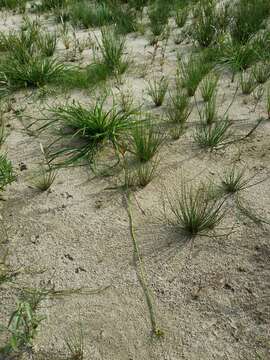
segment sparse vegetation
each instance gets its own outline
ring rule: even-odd
[[[200,88],[201,96],[205,102],[209,102],[217,92],[218,77],[216,74],[210,73],[201,81]]]
[[[257,83],[253,73],[251,71],[250,73],[242,72],[240,76],[240,84],[242,92],[244,95],[248,95],[252,93],[255,89],[257,87]]]
[[[33,341],[37,333],[38,327],[44,318],[36,313],[38,305],[42,299],[42,294],[37,291],[27,292],[23,293],[18,302],[15,310],[11,316],[6,330],[10,335],[8,342],[4,348],[0,349],[0,353],[8,354],[12,351],[17,352],[20,350],[30,350],[33,345]]]
[[[269,210],[268,191],[270,96],[270,1],[260,0],[0,0],[1,25],[0,40],[0,299],[1,306],[0,358],[13,360],[73,360],[133,358],[196,358],[205,352],[207,358],[226,357],[249,359],[256,357],[268,358],[268,333],[265,325],[267,278]],[[216,298],[233,299],[234,308],[247,310],[250,328],[257,331],[242,331],[242,311],[233,313],[236,326],[228,329],[222,305],[215,313]],[[207,299],[207,319],[219,324],[216,335],[207,343],[208,324],[191,311],[184,311],[181,300],[175,307],[175,299],[180,293],[180,299],[204,312]],[[229,331],[235,340],[229,354],[224,347],[224,334]],[[155,347],[163,332],[158,326],[163,321],[170,340]],[[91,290],[84,288],[92,280],[104,287]],[[55,304],[55,300],[76,294],[76,299]],[[179,331],[175,332],[175,320],[180,318]],[[216,296],[205,296],[210,287]],[[239,278],[245,286],[239,291]],[[200,342],[189,341],[189,334]]]
[[[256,80],[259,84],[263,84],[269,79],[270,75],[270,62],[265,62],[267,63],[257,63],[253,68],[253,75]]]
[[[187,6],[176,10],[176,13],[174,18],[177,26],[180,28],[184,27],[185,25],[189,14],[189,10]]]
[[[82,325],[80,323],[79,330],[75,332],[73,331],[72,335],[66,337],[65,342],[70,354],[70,360],[83,360],[84,358],[85,351],[84,350],[84,335]]]
[[[217,108],[216,97],[214,96],[211,97],[209,101],[205,103],[202,110],[199,110],[200,122],[208,125],[212,125],[216,120],[218,115],[217,112]]]
[[[201,81],[207,74],[211,69],[211,64],[205,62],[202,57],[190,56],[188,59],[180,62],[179,77],[179,83],[186,89],[189,96],[193,96],[195,93],[198,86]]]
[[[7,185],[11,184],[14,180],[15,182],[15,177],[13,169],[11,162],[7,159],[5,155],[1,154],[0,157],[0,191],[3,191]]]
[[[167,109],[167,115],[168,119],[172,124],[176,124],[181,126],[182,130],[183,130],[192,110],[192,108],[189,97],[187,95],[186,91],[178,88],[175,92],[171,93]]]
[[[267,94],[267,114],[269,120],[270,118],[270,87],[268,87]]]
[[[231,128],[231,123],[228,118],[226,118],[215,122],[210,126],[207,124],[203,124],[199,125],[194,134],[194,138],[197,143],[202,147],[213,149],[224,143],[230,136],[232,134],[229,132],[230,126]]]
[[[250,180],[250,179],[246,178],[246,173],[245,168],[241,169],[238,168],[234,165],[233,167],[226,172],[225,172],[223,177],[222,178],[222,185],[221,185],[224,192],[229,193],[235,193],[245,189],[248,184]]]
[[[104,70],[112,74],[119,75],[123,73],[127,69],[128,65],[128,60],[124,59],[124,55],[125,39],[117,34],[114,29],[110,28],[103,28],[101,31],[102,37],[101,42],[98,41],[99,48],[101,53],[101,60],[96,62],[96,69],[98,65],[103,66]]]
[[[49,156],[51,161],[65,155],[68,157],[63,164],[69,165],[81,160],[86,160],[91,161],[99,146],[107,142],[111,142],[116,149],[121,136],[129,131],[136,122],[133,111],[129,113],[119,110],[114,107],[106,111],[104,100],[97,100],[93,107],[87,108],[83,107],[80,103],[50,109],[50,113],[52,117],[45,125],[39,129],[43,130],[53,125],[60,126],[66,131],[62,133],[62,137],[71,136],[72,140],[81,139],[81,144],[78,145],[74,144],[57,150],[51,151]]]
[[[164,77],[162,77],[162,78],[158,80],[156,79],[149,83],[149,86],[147,91],[148,95],[152,98],[153,101],[156,106],[161,106],[163,103],[168,87],[168,82],[166,78]]]
[[[156,154],[164,141],[164,135],[152,125],[139,125],[134,128],[132,135],[132,151],[140,162],[146,162],[152,159]]]
[[[175,190],[171,197],[169,194],[169,208],[172,215],[169,219],[170,224],[180,229],[189,235],[194,236],[198,234],[204,234],[209,231],[214,229],[221,221],[224,217],[224,213],[223,206],[224,202],[216,199],[213,199],[210,193],[211,189],[209,186],[201,185],[197,188],[183,184],[181,190]]]

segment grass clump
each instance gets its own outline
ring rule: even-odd
[[[108,110],[105,109],[104,100],[97,100],[93,107],[87,108],[78,103],[73,104],[50,109],[50,113],[53,117],[39,129],[42,130],[56,124],[62,128],[61,139],[67,136],[72,140],[70,146],[64,147],[51,151],[49,155],[50,162],[63,156],[66,156],[61,165],[67,165],[73,164],[80,160],[86,160],[91,161],[99,147],[109,141],[117,151],[120,139],[125,134],[134,126],[136,122],[133,110],[129,113],[119,110],[114,107]]]
[[[169,122],[173,124],[180,125],[182,129],[182,131],[189,117],[192,110],[191,104],[190,103],[190,99],[187,95],[186,90],[177,88],[175,92],[171,94],[170,93],[170,97],[166,113],[168,118]]]
[[[55,82],[56,80],[61,78],[65,71],[65,66],[61,63],[55,59],[34,57],[26,63],[22,63],[16,59],[12,58],[5,61],[0,65],[0,69],[1,73],[8,79],[10,87],[15,88],[32,87],[39,87],[51,82]]]
[[[246,72],[241,72],[240,79],[240,85],[242,92],[242,94],[246,95],[250,95],[255,89],[257,87],[257,83],[255,78],[253,72],[248,73]]]
[[[149,83],[149,86],[147,90],[148,95],[151,97],[154,103],[157,107],[162,105],[166,94],[168,89],[168,81],[164,76],[159,79],[160,80],[155,79]]]
[[[82,326],[80,323],[79,331],[74,332],[69,336],[65,338],[65,342],[68,349],[70,355],[69,359],[72,360],[83,360],[84,358],[85,353],[84,346],[85,348],[84,339],[84,335]]]
[[[215,122],[211,125],[205,124],[203,123],[199,125],[194,134],[194,139],[201,147],[213,149],[217,147],[223,143],[230,137],[231,133],[228,131],[231,125],[231,123],[228,118],[226,118]]]
[[[54,182],[56,178],[58,172],[51,167],[48,167],[42,166],[39,173],[35,178],[34,181],[34,185],[37,189],[41,191],[45,191],[49,189]]]
[[[259,84],[264,84],[270,77],[270,62],[261,62],[263,63],[258,63],[253,67],[252,72],[255,79]]]
[[[205,102],[209,102],[215,95],[217,91],[217,87],[218,81],[219,80],[217,75],[212,73],[210,73],[205,77],[204,77],[199,86],[201,95],[204,101]]]
[[[41,31],[38,23],[25,20],[25,21],[21,29],[18,33],[10,33],[7,35],[1,33],[0,38],[0,46],[2,50],[7,52],[6,56],[1,60],[0,67],[1,80],[6,82],[6,87],[13,88],[14,89],[31,86],[42,86],[58,78],[63,74],[65,67],[63,64],[51,57],[54,53],[56,45],[56,34],[48,34]]]
[[[26,350],[31,351],[33,345],[33,341],[37,333],[38,327],[43,320],[44,320],[44,316],[40,316],[36,313],[38,305],[42,299],[41,294],[38,291],[23,293],[21,297],[18,301],[17,306],[15,310],[12,314],[9,320],[8,326],[5,330],[11,335],[6,346],[0,349],[0,353],[7,354],[11,352],[17,352],[21,350]]]
[[[19,10],[21,12],[23,12],[25,9],[25,5],[26,7],[27,0],[0,0],[0,9]]]
[[[235,42],[243,44],[247,43],[251,36],[261,29],[265,27],[265,21],[270,14],[270,2],[263,0],[238,0],[232,9],[232,17],[233,19],[230,33],[233,40]]]
[[[128,67],[128,63],[126,59],[124,59],[125,39],[115,32],[115,28],[106,27],[101,30],[102,37],[100,41],[98,41],[98,45],[101,53],[101,59],[96,62],[96,66],[100,64],[104,65],[107,71],[112,74],[118,75],[123,73]]]
[[[236,166],[234,166],[226,172],[223,177],[221,187],[224,192],[232,194],[240,191],[244,189],[245,189],[249,182],[249,181],[250,180],[245,177],[245,169],[239,169],[238,170]]]
[[[116,31],[121,34],[129,34],[127,33],[135,32],[138,28],[136,13],[132,7],[128,4],[124,4],[119,3],[112,5],[111,4],[111,9],[113,21],[115,23],[116,27]]]
[[[217,32],[216,21],[216,0],[200,0],[195,10],[194,22],[192,26],[192,35],[195,41],[202,47],[208,47],[214,40]]]
[[[143,125],[143,124],[135,127],[132,133],[132,153],[134,153],[137,159],[141,162],[146,162],[152,159],[157,153],[160,147],[164,141],[164,135],[159,131],[157,131],[153,125]]]
[[[127,168],[125,170],[125,186],[127,189],[137,187],[141,187],[143,188],[149,184],[154,178],[155,177],[158,165],[158,160],[153,160],[155,161],[150,160],[145,163],[139,163],[135,169],[131,169]]]
[[[161,0],[156,0],[158,1],[153,2],[150,7],[148,11],[148,14],[150,22],[150,27],[152,32],[154,36],[158,36],[162,34],[164,31],[167,25],[170,12],[170,4]]]
[[[0,191],[3,191],[7,185],[11,184],[14,180],[15,182],[15,177],[13,169],[11,162],[7,159],[5,155],[1,154],[3,155],[0,155]]]
[[[197,188],[183,184],[180,191],[174,191],[173,198],[169,198],[169,205],[173,218],[169,220],[171,224],[179,228],[190,236],[194,236],[200,234],[204,234],[213,229],[219,224],[224,217],[224,212],[222,208],[224,202],[217,199],[213,199],[210,192],[211,190],[210,186],[202,185]]]
[[[84,1],[77,1],[72,3],[69,9],[69,13],[72,25],[83,27],[86,28],[103,26],[112,23],[113,19],[111,11],[108,5],[104,2],[97,2],[91,3],[87,1],[83,0]]]
[[[179,76],[179,80],[182,86],[186,89],[189,96],[193,96],[194,95],[199,84],[204,77],[211,69],[211,64],[204,61],[201,56],[197,56],[192,55],[185,61],[181,61],[180,64]]]
[[[205,124],[210,125],[214,123],[217,118],[217,111],[216,96],[213,96],[209,101],[205,103],[202,110],[199,110],[199,114],[201,122]]]
[[[186,5],[186,7],[182,7],[176,10],[175,17],[174,15],[175,22],[178,28],[180,28],[184,27],[187,21],[189,13],[189,9]]]
[[[226,67],[232,72],[233,76],[232,80],[234,80],[235,75],[237,72],[241,72],[246,70],[253,64],[258,60],[258,53],[256,49],[252,43],[248,43],[244,44],[234,43],[231,41],[226,41],[220,45],[220,49],[217,60],[221,65]]]

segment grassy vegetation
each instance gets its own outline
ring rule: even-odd
[[[11,352],[17,352],[21,350],[27,351],[32,349],[34,339],[37,333],[38,327],[44,318],[44,316],[41,316],[36,313],[38,305],[42,299],[42,295],[37,291],[32,292],[26,292],[22,294],[18,301],[17,306],[10,318],[6,330],[10,335],[8,342],[4,347],[0,349],[0,353],[7,354]]]
[[[50,109],[51,118],[39,129],[41,130],[53,126],[59,126],[63,129],[61,133],[61,138],[67,137],[71,138],[71,144],[66,147],[61,147],[60,149],[52,150],[49,155],[50,161],[60,158],[64,156],[67,158],[60,163],[63,165],[70,165],[75,163],[80,160],[86,160],[91,161],[99,147],[103,145],[107,142],[111,143],[116,150],[121,137],[125,134],[135,125],[136,121],[133,110],[129,113],[119,110],[115,107],[106,110],[103,100],[97,100],[93,106],[89,108],[84,107],[79,103],[70,105],[62,106]]]
[[[153,2],[150,7],[148,11],[148,14],[150,22],[150,27],[153,34],[153,35],[157,36],[161,35],[164,31],[168,23],[168,20],[170,12],[170,6],[171,6],[169,2],[165,2],[161,0],[156,0],[158,1]]]
[[[114,74],[121,74],[127,69],[128,65],[128,61],[124,57],[125,43],[125,39],[117,34],[114,28],[102,28],[101,32],[102,36],[101,41],[98,41],[99,48],[101,53],[101,60],[96,64],[102,64],[109,73]]]
[[[212,149],[216,148],[220,145],[225,143],[227,139],[231,136],[231,134],[229,130],[231,126],[231,122],[227,118],[214,122],[210,127],[207,123],[199,125],[194,134],[194,139],[200,146],[204,148],[208,148]]]
[[[113,166],[119,173],[122,193],[128,197],[132,190],[145,187],[156,177],[160,155],[166,146],[165,156],[173,149],[175,158],[167,157],[164,162],[164,171],[178,168],[194,155],[193,145],[186,149],[190,144],[190,138],[201,148],[210,150],[214,162],[220,161],[219,166],[223,166],[223,154],[217,159],[216,152],[234,141],[230,141],[234,124],[229,118],[228,111],[221,118],[219,104],[225,104],[234,85],[227,84],[227,75],[236,77],[243,94],[252,94],[254,98],[242,97],[236,104],[236,109],[250,101],[255,109],[261,100],[264,118],[257,123],[266,124],[265,116],[270,120],[270,87],[265,97],[265,83],[270,79],[270,33],[269,29],[270,3],[265,0],[236,0],[232,3],[215,0],[92,0],[41,0],[31,11],[35,10],[44,22],[53,19],[61,22],[62,39],[58,33],[60,25],[55,23],[55,31],[44,28],[38,20],[30,20],[26,16],[19,31],[0,32],[0,88],[1,110],[7,119],[7,125],[1,117],[0,128],[0,151],[13,144],[14,138],[4,143],[8,133],[16,128],[22,101],[32,117],[31,106],[45,94],[43,101],[48,100],[46,122],[33,121],[40,131],[50,131],[46,154],[42,146],[44,161],[34,179],[33,184],[40,191],[47,191],[54,182],[60,166],[90,165],[91,170],[95,170],[97,154],[108,156],[109,160],[116,159],[117,167]],[[245,170],[235,165],[223,173],[216,197],[210,184],[188,185],[182,181],[168,198],[170,216],[169,223],[189,236],[205,235],[217,228],[225,216],[224,204],[229,194],[237,194],[250,186]],[[34,340],[43,317],[38,315],[38,306],[42,298],[42,292],[26,292],[19,299],[6,327],[7,343],[1,350],[6,355],[11,352],[21,352],[34,353]],[[69,353],[68,360],[82,360],[87,357],[85,350],[84,336],[81,332],[68,337],[65,342]],[[149,78],[146,92],[157,108],[151,109],[153,114],[142,115],[144,111],[149,111],[149,103],[140,97],[140,76],[137,71],[137,65],[143,67],[144,76],[151,66],[151,73],[167,74],[159,78]],[[4,153],[0,157],[0,193],[16,179],[11,162]],[[0,9],[24,11],[26,0],[0,0]],[[134,40],[134,63],[130,59],[126,42]],[[87,43],[80,38],[81,33],[94,34]],[[179,143],[167,142],[167,132],[176,140],[183,135]],[[10,278],[10,274],[3,271],[0,275],[0,283]],[[158,329],[150,314],[153,333],[160,336]],[[135,263],[142,261],[135,244]],[[232,147],[230,157],[243,156]],[[144,282],[144,270],[141,263],[139,281]],[[56,86],[59,93],[59,106],[55,106]],[[131,214],[129,209],[131,236],[134,237]],[[216,96],[220,85],[225,97]],[[178,43],[172,46],[173,36],[179,36]],[[147,299],[149,310],[153,312],[151,301]],[[146,42],[148,35],[152,36],[152,44]],[[254,127],[241,141],[253,134]],[[83,31],[77,36],[77,29],[93,29]],[[109,79],[104,88],[97,87]],[[199,112],[192,112],[195,103]],[[69,91],[73,89],[86,89],[87,91]],[[145,58],[145,63],[141,62],[140,56]],[[142,197],[147,188],[140,191]],[[171,178],[164,174],[165,181]],[[171,85],[171,78],[177,82]],[[80,102],[73,100],[83,97]],[[115,173],[109,174],[111,180]],[[16,95],[11,93],[20,90]],[[140,104],[136,110],[135,104]]]
[[[168,104],[166,113],[168,119],[170,123],[181,126],[179,127],[183,130],[192,110],[192,105],[191,107],[190,99],[187,95],[186,91],[182,89],[177,88],[176,91],[170,94],[170,98]]]
[[[257,87],[257,83],[253,73],[252,72],[248,73],[246,72],[242,72],[240,76],[240,85],[242,92],[242,94],[247,95],[251,94],[255,89]]]
[[[124,186],[126,189],[130,189],[138,187],[144,188],[146,186],[153,180],[156,174],[158,165],[158,161],[155,159],[156,160],[152,160],[145,162],[140,163],[134,168],[125,167]]]
[[[153,101],[156,106],[161,106],[163,103],[165,96],[167,92],[168,86],[168,82],[166,78],[165,77],[161,77],[159,80],[155,79],[149,83],[149,86],[147,90],[148,95],[152,98]]]
[[[83,360],[85,352],[84,348],[85,344],[83,329],[81,324],[80,323],[79,331],[73,331],[72,335],[66,337],[65,342],[69,352],[70,356],[70,360]]]
[[[186,89],[189,96],[193,96],[196,92],[197,88],[201,81],[210,71],[212,67],[210,63],[205,62],[201,56],[196,56],[192,55],[186,60],[180,61],[179,76],[179,83]]]
[[[11,184],[14,180],[15,182],[15,177],[12,165],[10,161],[6,158],[6,155],[1,154],[0,157],[0,191],[3,191],[7,185]]]
[[[13,10],[17,9],[22,12],[25,10],[25,5],[26,7],[27,0],[0,0],[0,9],[6,9]]]
[[[135,127],[132,133],[132,151],[140,162],[146,162],[152,159],[157,153],[160,147],[164,141],[165,136],[152,125],[139,125]]]
[[[244,168],[240,169],[235,166],[234,166],[226,172],[224,174],[222,178],[222,190],[226,193],[230,193],[232,194],[240,191],[246,188],[250,180],[250,179],[246,178],[246,173]]]
[[[270,6],[269,2],[262,0],[238,0],[235,5],[232,9],[232,19],[233,17],[232,25],[230,33],[232,38],[234,42],[243,44],[247,43],[251,36],[266,26],[266,20],[270,13]]]
[[[217,91],[217,87],[218,81],[219,80],[217,75],[213,73],[210,73],[201,81],[200,86],[200,92],[204,102],[208,102],[213,98]]]
[[[169,197],[169,206],[172,216],[170,219],[171,224],[179,228],[189,235],[194,236],[198,234],[204,234],[209,231],[214,229],[221,221],[224,217],[223,205],[223,201],[213,199],[210,193],[211,189],[210,186],[202,185],[197,188],[183,184],[180,191],[175,191],[171,197]]]

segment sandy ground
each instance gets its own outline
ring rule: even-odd
[[[47,132],[38,137],[28,135],[17,113],[22,110],[23,123],[27,124],[27,114],[37,119],[41,109],[55,101],[55,95],[43,102],[36,100],[35,93],[25,91],[14,95],[11,110],[4,115],[10,130],[5,147],[17,173],[17,181],[5,191],[6,201],[1,202],[2,227],[6,228],[9,237],[3,237],[2,254],[8,249],[7,263],[12,267],[24,269],[12,285],[6,284],[0,288],[1,309],[0,320],[6,324],[10,314],[14,310],[17,287],[53,287],[57,290],[85,288],[84,292],[43,300],[39,312],[47,317],[41,324],[34,346],[37,359],[62,359],[67,352],[64,340],[81,322],[84,330],[86,360],[181,360],[241,360],[270,359],[270,261],[269,224],[256,223],[239,211],[232,196],[226,203],[226,216],[214,234],[187,242],[180,233],[168,226],[163,213],[163,199],[176,187],[180,188],[183,178],[196,182],[210,180],[219,183],[221,174],[235,162],[247,168],[247,176],[255,176],[252,181],[258,184],[241,192],[241,201],[258,217],[270,221],[269,173],[270,169],[270,123],[265,120],[249,138],[212,153],[199,149],[191,136],[199,116],[194,105],[187,132],[177,141],[167,140],[160,153],[160,162],[157,176],[148,186],[135,192],[132,203],[134,225],[155,307],[158,325],[165,335],[160,339],[151,336],[151,326],[145,297],[137,277],[133,259],[133,249],[123,191],[111,188],[117,183],[117,176],[106,177],[96,176],[85,166],[60,171],[50,191],[42,193],[33,188],[29,179],[41,160],[40,143],[48,144],[52,135]],[[172,34],[165,50],[165,62],[161,68],[163,42],[153,59],[154,47],[150,46],[146,36],[128,35],[127,50],[134,63],[123,79],[122,89],[129,89],[138,103],[143,103],[143,109],[160,116],[166,106],[155,109],[146,93],[147,81],[157,74],[164,73],[173,81],[175,75],[177,50],[184,55],[191,44],[175,45]],[[234,138],[245,135],[254,125],[257,118],[265,115],[265,98],[260,102],[254,112],[254,100],[252,96],[242,96],[239,92],[229,112],[233,125]],[[230,82],[229,75],[223,74],[220,80],[218,98],[220,115],[224,112],[231,101],[237,85]],[[9,14],[1,19],[0,29],[18,28],[21,17]],[[90,92],[72,91],[69,99],[78,99],[83,103],[90,103],[93,96]],[[86,49],[78,63],[91,62],[91,51]],[[78,38],[87,38],[89,31],[77,31]],[[59,39],[58,52],[64,56],[63,46]],[[64,101],[63,95],[59,94],[56,102]],[[27,168],[20,170],[22,162]],[[90,289],[98,293],[87,293]],[[143,75],[145,63],[147,70]]]

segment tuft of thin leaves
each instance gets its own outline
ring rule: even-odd
[[[212,96],[209,101],[204,104],[202,110],[199,110],[199,114],[201,122],[202,123],[209,125],[211,125],[216,121],[217,117],[217,111],[216,96]]]
[[[175,17],[174,15],[175,22],[178,28],[181,28],[185,26],[189,13],[189,8],[187,6],[176,10]]]
[[[183,129],[189,117],[192,110],[190,99],[184,89],[177,88],[175,92],[170,94],[170,97],[166,113],[167,115],[168,120],[173,124],[180,125],[183,131]]]
[[[223,144],[231,135],[230,131],[229,131],[231,124],[231,123],[228,118],[226,118],[215,122],[211,125],[210,126],[206,124],[200,124],[197,128],[194,134],[194,139],[201,147],[213,149],[218,147],[218,146]]]
[[[239,169],[235,166],[234,166],[226,172],[224,173],[221,186],[223,191],[227,193],[231,193],[232,194],[240,191],[246,188],[250,180],[246,178],[245,173],[246,175],[246,171],[243,167],[243,169]]]
[[[69,336],[65,338],[65,342],[67,347],[70,354],[69,360],[83,360],[84,358],[85,351],[84,350],[84,335],[82,326],[80,323],[80,326],[79,331],[75,332],[75,331]]]
[[[132,151],[140,162],[146,162],[152,159],[156,155],[164,141],[165,137],[164,134],[159,131],[152,125],[146,125],[140,124],[133,129],[132,136]]]
[[[96,27],[104,26],[113,22],[113,18],[111,10],[108,5],[104,2],[98,2],[90,3],[87,1],[84,0],[80,1],[74,1],[68,10],[68,12],[71,22],[75,26],[77,26],[85,28]]]
[[[3,75],[7,78],[9,82],[9,86],[15,88],[32,87],[39,87],[56,80],[60,78],[64,74],[66,69],[65,65],[55,59],[35,57],[33,57],[26,63],[22,63],[16,59],[12,58],[5,61],[0,65],[0,70]]]
[[[41,168],[39,174],[35,177],[34,182],[34,186],[41,191],[45,191],[49,189],[54,182],[56,178],[57,174],[57,170],[56,170],[51,167],[49,167],[41,166]]]
[[[179,76],[179,81],[185,89],[186,89],[189,96],[193,96],[194,95],[199,84],[204,77],[211,69],[211,65],[203,60],[200,56],[196,57],[195,56],[191,56],[185,61],[181,61],[180,63]]]
[[[42,130],[53,125],[57,125],[62,129],[61,138],[68,136],[77,144],[71,145],[67,147],[61,148],[50,153],[50,159],[51,161],[65,155],[68,157],[64,162],[64,164],[69,165],[81,160],[92,160],[98,148],[106,142],[111,142],[115,148],[117,148],[120,138],[132,128],[136,122],[134,118],[134,111],[126,112],[122,110],[118,110],[115,106],[108,110],[105,109],[104,100],[97,100],[92,108],[87,108],[78,103],[73,104],[50,109],[50,113],[53,117],[39,129]]]
[[[194,236],[200,234],[204,234],[213,229],[221,222],[225,214],[223,210],[223,206],[224,202],[214,198],[211,195],[211,189],[209,185],[201,185],[197,188],[195,188],[191,185],[182,184],[181,190],[174,191],[172,196],[169,199],[169,206],[172,216],[169,221],[171,225],[175,226],[191,236]]]
[[[150,22],[150,26],[153,34],[154,36],[158,36],[162,34],[164,31],[167,25],[169,16],[170,8],[170,4],[161,0],[156,0],[158,1],[154,2],[148,10],[148,14]]]
[[[270,14],[270,5],[268,1],[262,0],[237,0],[232,9],[232,19],[233,19],[230,31],[233,41],[239,43],[243,44],[247,43],[250,38],[254,34],[258,31],[266,26],[265,21]]]
[[[128,67],[128,63],[126,59],[124,59],[125,42],[125,38],[121,36],[113,29],[109,27],[104,27],[101,31],[102,36],[101,41],[98,41],[98,45],[100,49],[101,53],[101,61],[112,74],[118,75],[123,73]]]
[[[125,187],[127,188],[142,187],[142,188],[149,184],[154,178],[155,177],[158,165],[158,160],[153,160],[155,161],[149,161],[145,163],[141,163],[134,169],[125,169]]]
[[[259,84],[264,84],[270,77],[270,62],[261,62],[263,63],[258,63],[253,67],[252,72],[254,77]]]
[[[3,191],[7,185],[11,184],[16,179],[14,173],[13,169],[12,164],[6,157],[5,155],[1,154],[0,157],[0,191]]]
[[[194,23],[192,26],[192,35],[194,39],[198,42],[201,47],[208,47],[212,43],[215,38],[217,32],[216,23],[216,13],[215,9],[216,5],[216,0],[200,0],[196,9],[195,10]]]
[[[164,76],[159,79],[155,79],[149,83],[149,86],[147,90],[147,94],[151,97],[154,103],[157,107],[162,105],[168,88],[168,81]]]
[[[210,73],[204,77],[199,86],[201,95],[205,103],[211,100],[216,93],[217,92],[217,88],[218,80],[219,80],[217,75],[213,73]]]
[[[38,290],[33,292],[28,292],[22,295],[17,304],[16,308],[10,317],[8,325],[6,329],[10,336],[7,343],[5,347],[0,349],[0,352],[6,354],[13,350],[16,352],[22,350],[31,350],[33,345],[33,341],[37,333],[38,327],[45,317],[37,314],[37,308],[42,298]]]
[[[242,72],[240,76],[240,87],[241,85],[242,94],[246,95],[250,95],[255,89],[257,87],[257,83],[255,78],[253,72],[248,73],[246,72]]]

